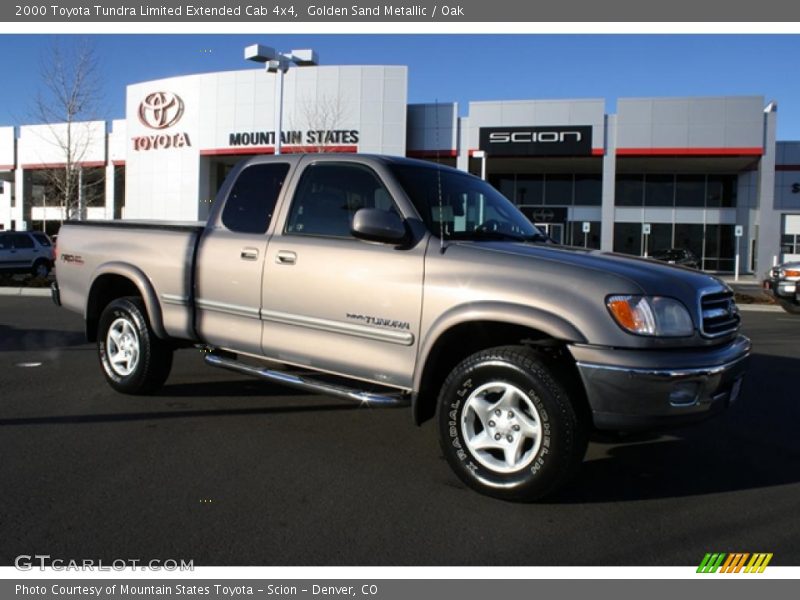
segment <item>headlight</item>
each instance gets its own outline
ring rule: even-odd
[[[691,336],[694,331],[694,326],[688,310],[682,303],[672,298],[625,295],[614,295],[607,298],[606,303],[610,313],[618,324],[624,329],[635,334],[650,336],[678,337]]]

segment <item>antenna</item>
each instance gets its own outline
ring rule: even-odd
[[[439,108],[438,97],[435,101],[435,136],[437,173],[437,189],[439,216],[439,223],[440,253],[443,254],[446,248],[444,235],[445,231],[444,222],[444,215],[442,194],[441,175],[440,149],[439,136]]]

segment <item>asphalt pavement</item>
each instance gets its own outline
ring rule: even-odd
[[[744,331],[754,340],[754,355],[739,403],[719,418],[665,434],[593,441],[578,478],[557,497],[540,504],[513,504],[484,497],[462,486],[441,456],[432,422],[416,428],[407,409],[369,409],[327,397],[308,395],[204,366],[198,350],[179,351],[170,380],[156,397],[140,398],[116,394],[104,382],[93,345],[84,343],[81,319],[41,298],[1,297],[0,308],[0,565],[11,565],[19,554],[45,554],[64,559],[183,559],[209,565],[697,565],[706,552],[773,552],[772,565],[800,565],[800,437],[797,433],[800,416],[800,318],[780,313],[744,312]]]

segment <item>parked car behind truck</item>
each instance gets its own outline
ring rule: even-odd
[[[53,245],[46,233],[35,231],[0,231],[0,273],[15,274],[30,274],[37,277],[46,277],[52,269],[54,256],[53,251]]]
[[[85,316],[87,337],[96,342],[102,370],[111,387],[123,393],[152,394],[166,381],[175,349],[202,343],[207,364],[375,406],[410,405],[416,423],[437,417],[442,450],[450,466],[465,483],[483,493],[511,500],[536,500],[557,491],[581,463],[591,428],[620,431],[670,426],[715,414],[737,399],[751,342],[739,333],[740,321],[731,290],[715,277],[637,258],[553,245],[504,197],[482,180],[460,171],[422,161],[362,155],[294,155],[252,158],[235,167],[220,191],[207,224],[71,222],[62,226],[55,300]]]

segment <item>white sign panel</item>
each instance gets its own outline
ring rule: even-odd
[[[743,226],[739,225],[738,225],[736,226],[735,227],[735,237],[742,237],[743,233]]]
[[[582,232],[585,233],[589,233],[591,230],[591,223],[589,222],[584,221],[582,224]]]
[[[642,229],[644,235],[650,235],[651,231],[651,224],[647,223],[643,224]]]

